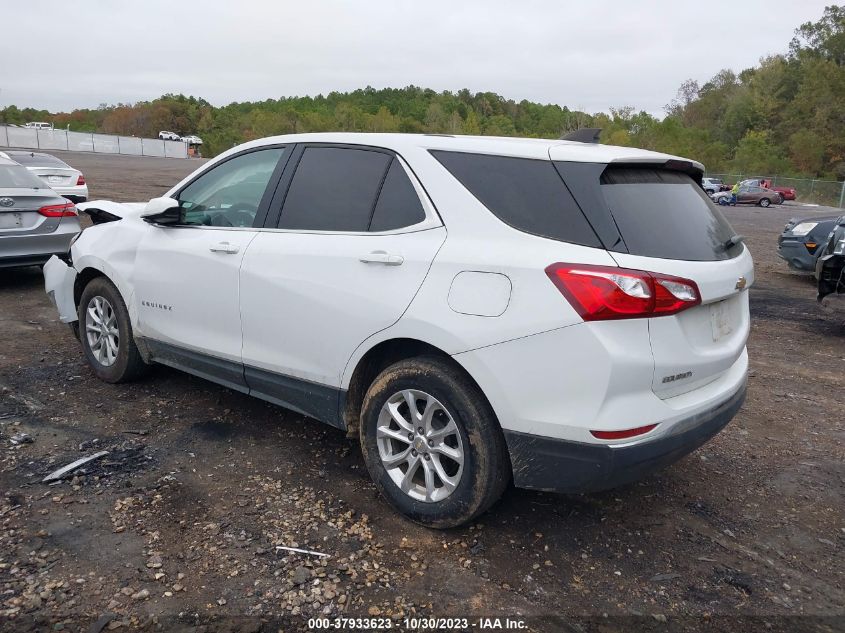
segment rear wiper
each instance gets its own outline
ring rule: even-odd
[[[734,247],[740,244],[745,241],[745,236],[739,235],[734,235],[724,242],[723,246],[725,250],[729,250]]]

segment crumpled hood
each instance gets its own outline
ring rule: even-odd
[[[77,204],[77,209],[93,217],[105,214],[116,217],[113,219],[132,219],[139,218],[147,204],[146,202],[128,203],[121,203],[105,200],[96,200]],[[106,220],[106,218],[101,219]]]

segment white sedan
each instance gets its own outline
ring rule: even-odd
[[[83,173],[67,164],[58,158],[50,154],[27,151],[7,151],[0,152],[0,156],[4,156],[22,165],[43,181],[58,194],[74,202],[85,202],[88,197],[88,187]]]

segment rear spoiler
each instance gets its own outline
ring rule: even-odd
[[[646,158],[639,160],[628,158],[616,160],[611,160],[607,166],[620,167],[663,169],[685,173],[692,177],[700,185],[704,170],[702,165],[694,161],[675,159],[663,161]]]

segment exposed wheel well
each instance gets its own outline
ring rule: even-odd
[[[97,277],[105,277],[107,276],[98,269],[89,267],[77,274],[74,283],[74,303],[78,308],[82,293],[89,282]]]
[[[347,436],[357,438],[361,410],[365,394],[376,377],[387,367],[399,361],[419,356],[434,356],[453,366],[468,377],[484,396],[483,392],[475,381],[462,366],[448,354],[435,346],[415,339],[401,338],[381,342],[368,351],[359,361],[353,372],[347,392],[344,405],[343,416],[347,426]]]

